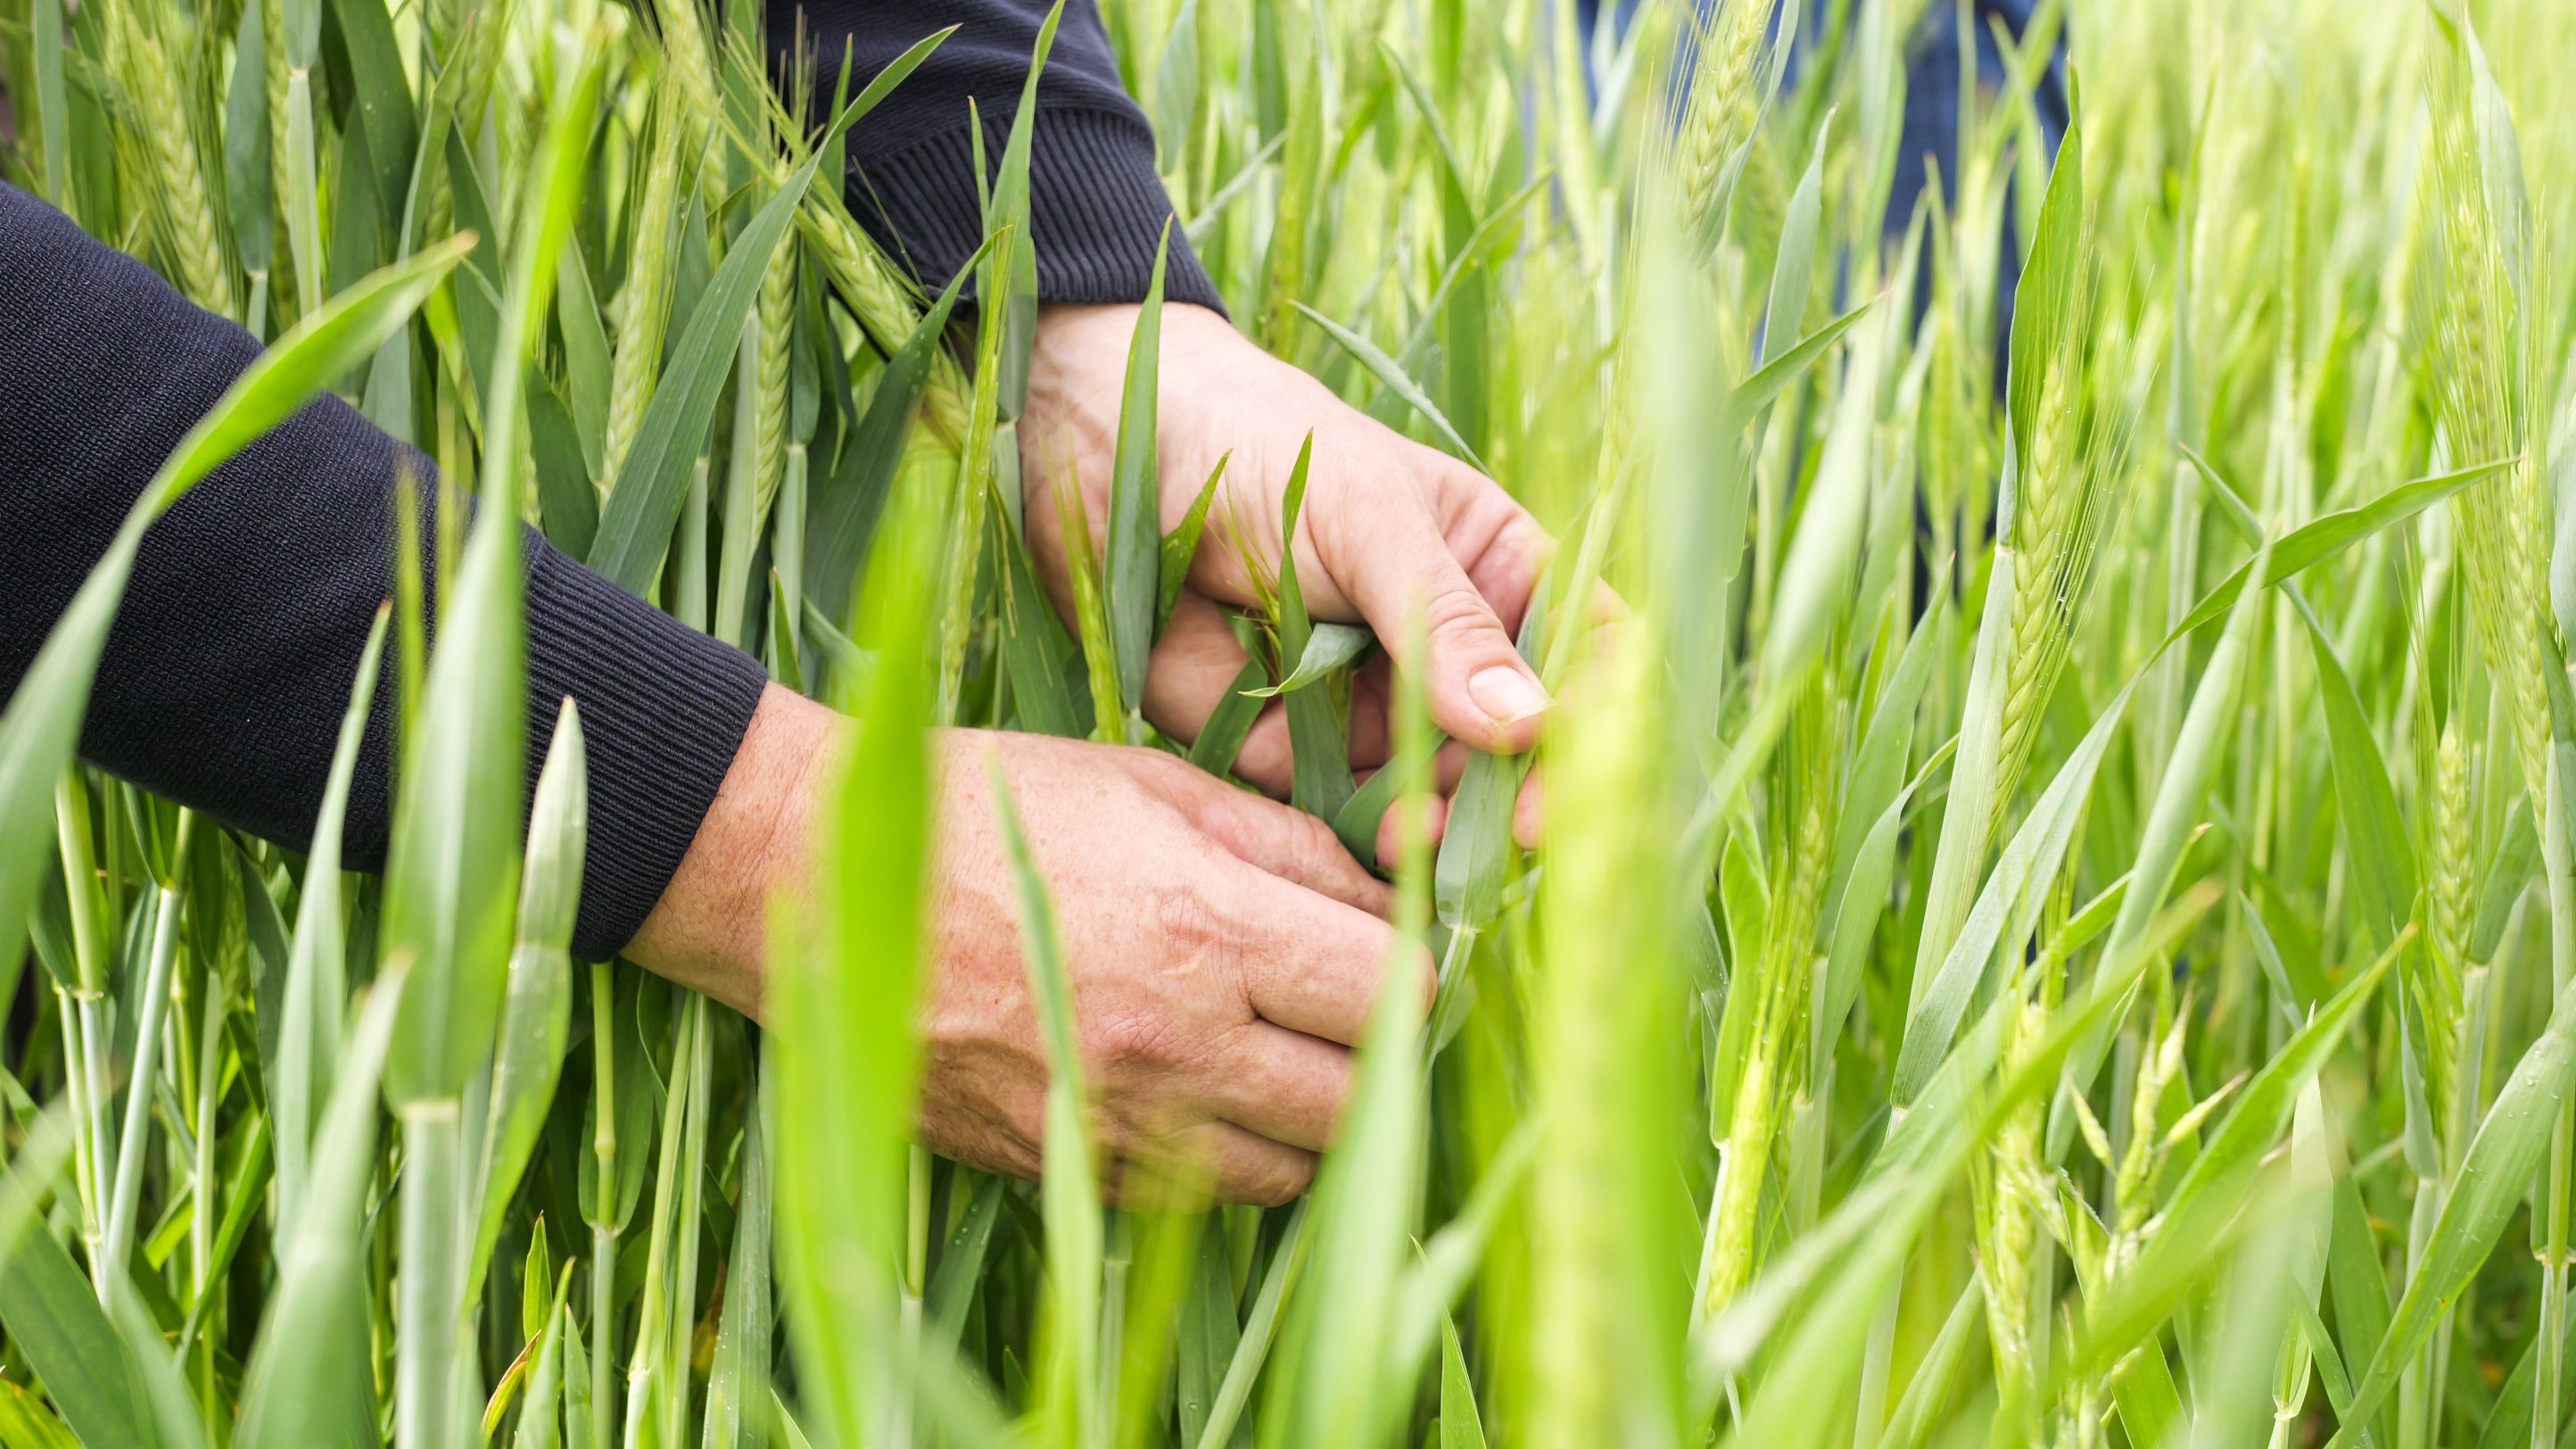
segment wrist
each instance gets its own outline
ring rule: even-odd
[[[1061,356],[1077,355],[1091,363],[1114,357],[1113,383],[1123,377],[1124,360],[1143,307],[1140,302],[1042,302],[1037,310],[1034,346],[1042,354],[1052,350]],[[1235,336],[1233,326],[1223,314],[1202,304],[1166,299],[1160,317],[1164,347],[1168,352],[1176,341],[1193,340],[1219,331]]]
[[[812,825],[819,791],[840,742],[842,721],[836,713],[773,682],[766,687],[712,804],[668,885],[623,954],[648,969],[756,1017],[760,1004],[766,929],[772,900],[779,890],[809,891]]]

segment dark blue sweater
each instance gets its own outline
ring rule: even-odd
[[[106,649],[81,744],[89,762],[266,839],[306,847],[359,653],[391,576],[391,488],[409,475],[432,507],[431,467],[334,398],[315,402],[194,489],[150,531]],[[0,185],[0,694],[12,691],[154,469],[260,350],[248,333],[187,303],[143,265],[90,238],[42,201]],[[623,946],[658,899],[713,799],[765,682],[752,658],[685,627],[527,536],[530,740],[543,741],[564,695],[580,703],[590,767],[590,848],[574,949],[595,960]],[[848,139],[852,211],[925,278],[942,282],[981,240],[966,118],[971,97],[990,127],[1008,126],[1045,6],[1032,0],[807,0],[805,35],[836,67],[846,39],[862,78],[936,28],[961,28]],[[1154,173],[1152,134],[1124,93],[1091,0],[1073,0],[1042,81],[1032,163],[1032,222],[1041,294],[1052,301],[1138,300],[1168,204]],[[390,681],[367,731],[344,835],[345,861],[360,869],[381,865],[390,819]],[[1213,305],[1213,289],[1177,237],[1170,295]],[[771,0],[771,34],[793,35],[796,6]]]

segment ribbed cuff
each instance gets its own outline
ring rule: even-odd
[[[1042,106],[1032,133],[1031,206],[1039,297],[1046,302],[1129,303],[1142,301],[1148,292],[1156,245],[1173,207],[1155,171],[1152,132],[1135,117],[1115,112]],[[848,181],[851,210],[888,250],[935,290],[953,276],[984,239],[977,198],[972,140],[962,125],[882,155],[851,157]],[[1175,221],[1166,268],[1165,299],[1224,310],[1218,292]],[[1006,114],[987,118],[987,161],[998,166],[1011,118]]]
[[[585,961],[606,960],[630,941],[670,881],[716,796],[767,681],[762,667],[748,654],[690,629],[541,542],[531,540],[528,580],[529,799],[562,698],[572,697],[579,707],[588,764],[588,849],[571,952]]]

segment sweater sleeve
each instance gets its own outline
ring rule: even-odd
[[[817,70],[818,109],[827,106],[846,51],[854,89],[924,37],[951,25],[957,30],[850,132],[847,196],[853,214],[888,252],[932,288],[945,283],[982,242],[983,227],[975,177],[971,116],[983,120],[988,165],[998,166],[1049,4],[1044,0],[769,0],[768,20],[773,46],[790,46],[801,15],[807,51]],[[1095,0],[1068,0],[1038,91],[1031,150],[1030,201],[1039,294],[1044,301],[1133,302],[1145,297],[1158,239],[1172,207],[1155,169],[1155,139],[1143,113],[1124,90]],[[1166,271],[1167,298],[1223,310],[1215,286],[1175,226]]]
[[[307,847],[362,646],[391,582],[393,488],[419,488],[425,520],[435,500],[432,466],[333,397],[316,400],[199,484],[149,531],[102,657],[80,747],[89,762],[253,834],[299,849]],[[188,304],[142,264],[95,241],[43,202],[0,184],[0,435],[0,692],[11,692],[154,470],[260,350],[246,331]],[[532,532],[526,538],[531,791],[561,698],[579,702],[589,751],[589,853],[573,949],[600,960],[629,940],[677,868],[739,744],[766,678],[752,658],[685,627],[564,557]],[[380,869],[390,828],[392,687],[389,668],[371,707],[344,832],[345,863]]]

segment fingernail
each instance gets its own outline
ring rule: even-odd
[[[1468,689],[1471,699],[1499,726],[1507,726],[1543,712],[1550,707],[1551,699],[1535,679],[1522,670],[1506,666],[1493,666],[1479,672],[1470,679]]]

